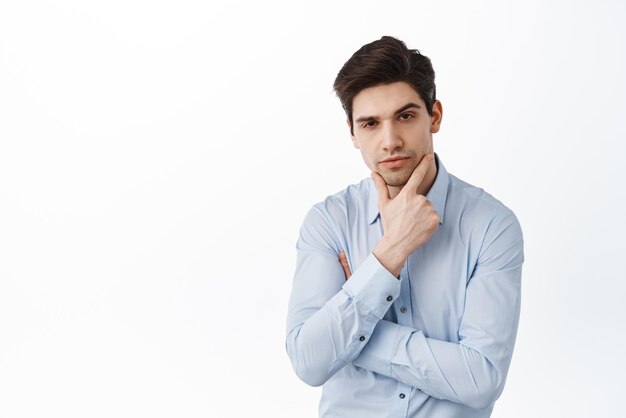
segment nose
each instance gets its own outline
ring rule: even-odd
[[[383,123],[382,129],[380,131],[381,139],[381,143],[384,151],[389,152],[402,147],[403,143],[399,130],[395,127],[393,122],[389,122],[387,123]]]

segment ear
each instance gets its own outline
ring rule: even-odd
[[[349,119],[346,119],[347,124],[351,134],[351,137],[353,145],[356,149],[360,149],[360,147],[357,140],[353,134],[352,133],[352,127]]]
[[[436,133],[439,131],[441,124],[443,111],[441,102],[437,99],[433,104],[431,121],[431,125],[430,129],[431,133]]]

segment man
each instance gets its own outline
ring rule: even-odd
[[[353,144],[359,151],[373,175],[313,206],[304,219],[297,245],[297,263],[287,321],[287,351],[297,375],[307,384],[324,387],[320,405],[320,417],[489,417],[504,385],[513,350],[519,317],[523,240],[520,226],[513,212],[489,194],[449,174],[433,150],[432,134],[440,129],[443,105],[436,99],[433,67],[429,59],[393,37],[384,37],[359,49],[343,66],[333,85],[345,110]]]

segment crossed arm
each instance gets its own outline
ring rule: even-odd
[[[507,330],[496,331],[497,326],[493,323],[492,336],[487,335],[481,330],[472,336],[467,335],[459,344],[425,337],[421,331],[384,320],[379,321],[368,343],[353,361],[353,365],[390,377],[417,388],[425,393],[440,399],[446,399],[480,409],[488,407],[494,403],[502,392],[515,338],[519,314],[519,288],[518,284],[521,277],[521,262],[518,267],[500,271],[498,276],[491,272],[486,281],[510,281],[501,289],[491,289],[491,293],[480,295],[487,290],[477,286],[486,278],[478,274],[472,277],[473,282],[463,323],[466,330],[475,315],[469,310],[486,309],[484,297],[492,297],[504,301],[512,302],[509,312],[499,309],[504,316],[499,320],[512,326]],[[339,260],[347,280],[352,276],[345,252],[340,251]],[[506,357],[498,359],[494,349],[499,337],[501,346],[505,349],[509,346]],[[480,351],[490,354],[489,358]],[[470,342],[471,337],[478,341]]]
[[[459,342],[451,342],[428,338],[422,331],[381,319],[399,294],[400,282],[372,254],[353,272],[345,271],[339,258],[341,250],[333,237],[333,229],[326,214],[314,207],[307,215],[297,244],[298,258],[288,318],[287,350],[296,373],[306,383],[317,386],[322,384],[341,368],[351,364],[408,384],[435,398],[445,399],[475,408],[489,407],[499,396],[503,388],[513,349],[519,316],[521,267],[523,260],[523,246],[519,224],[512,212],[493,221],[486,235],[482,252],[466,289],[465,309],[459,329]]]

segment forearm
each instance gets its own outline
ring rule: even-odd
[[[493,404],[501,392],[504,384],[506,370],[497,367],[479,352],[463,344],[437,340],[425,337],[423,332],[383,320],[377,326],[368,345],[353,362],[354,365],[395,379],[416,388],[429,395],[439,399],[444,399],[479,409],[488,407]]]
[[[518,327],[520,310],[521,253],[514,251],[515,257],[506,259],[520,262],[495,271],[486,271],[481,267],[477,267],[467,286],[464,313],[458,332],[458,343],[429,338],[420,330],[383,320],[378,323],[368,344],[354,361],[353,365],[390,377],[414,387],[431,396],[463,404],[478,409],[489,407],[499,396],[503,388],[511,359]]]
[[[355,358],[367,342],[380,318],[372,314],[364,311],[351,301],[346,292],[342,290],[321,308],[302,323],[294,328],[287,337],[287,351],[294,369],[299,378],[309,385],[319,386],[326,382],[333,374]],[[360,341],[361,336],[365,337],[364,341]]]
[[[389,273],[371,254],[336,294],[316,308],[309,303],[310,295],[306,288],[306,283],[321,279],[314,277],[296,276],[288,320],[287,351],[296,374],[306,383],[315,386],[321,385],[340,369],[357,357],[368,341],[376,325],[390,307],[400,291],[400,282]],[[333,262],[336,268],[341,269],[336,258]],[[300,260],[306,265],[308,260]],[[319,256],[317,261],[323,263]]]

